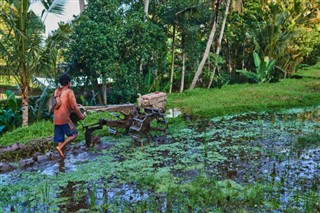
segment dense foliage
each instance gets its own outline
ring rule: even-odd
[[[154,72],[161,70],[165,61],[166,49],[165,43],[166,39],[164,28],[147,19],[142,9],[133,11],[134,5],[125,4],[120,1],[115,0],[113,1],[89,1],[88,7],[74,23],[74,32],[71,36],[71,41],[68,47],[66,54],[74,66],[74,75],[82,76],[88,83],[88,89],[99,90],[97,82],[97,78],[101,77],[103,81],[107,81],[111,84],[112,90],[111,96],[108,100],[112,103],[127,102],[134,101],[138,92],[143,93],[147,91],[151,85],[143,84],[144,78],[150,70]]]
[[[69,23],[60,23],[59,28],[45,40],[43,36],[44,28],[43,22],[48,12],[61,13],[65,1],[40,1],[44,6],[44,11],[40,17],[33,13],[31,5],[36,1],[26,0],[21,1],[5,0],[0,3],[0,59],[1,71],[8,75],[15,76],[20,86],[25,125],[28,117],[40,118],[47,115],[32,112],[39,106],[32,105],[28,107],[31,80],[35,76],[45,76],[56,77],[62,72],[70,72],[76,84],[73,84],[80,103],[87,105],[135,102],[138,95],[154,91],[175,92],[191,88],[195,80],[197,87],[220,87],[225,84],[263,82],[275,82],[293,75],[299,66],[310,66],[319,61],[320,44],[319,3],[315,1],[303,0],[275,1],[245,0],[232,0],[230,6],[227,0],[212,1],[186,0],[147,1],[125,0],[88,0],[84,11]],[[204,66],[199,70],[201,63],[206,58]],[[31,116],[26,115],[32,110]]]
[[[0,39],[0,63],[5,74],[13,76],[19,86],[22,100],[22,125],[27,127],[28,123],[29,104],[28,100],[33,77],[41,75],[40,76],[55,67],[55,59],[54,55],[55,45],[54,39],[48,39],[47,45],[43,43],[44,38],[45,26],[44,21],[49,13],[57,14],[61,14],[63,11],[65,1],[57,1],[45,0],[41,1],[43,8],[41,16],[38,15],[31,9],[33,1],[27,0],[2,0],[0,3]]]
[[[171,0],[158,2],[151,1],[146,14],[144,1],[98,0],[100,1],[88,1],[86,9],[72,24],[73,30],[70,43],[66,47],[66,59],[71,63],[75,75],[82,76],[81,81],[85,78],[88,83],[86,87],[100,93],[100,86],[96,80],[100,76],[103,82],[109,83],[108,100],[112,103],[118,103],[135,100],[137,93],[143,93],[158,90],[168,91],[168,84],[175,91],[182,90],[190,85],[205,48],[214,19],[214,14],[217,13],[218,23],[216,35],[206,65],[196,85],[203,87],[207,87],[213,68],[218,70],[214,79],[213,86],[219,87],[225,83],[250,82],[250,78],[257,82],[265,82],[276,81],[283,77],[287,77],[296,71],[296,66],[302,63],[315,63],[318,59],[316,54],[319,50],[319,22],[317,18],[317,3],[302,0],[298,1],[266,1],[262,2],[257,0],[241,1],[232,1],[225,30],[221,25],[224,10],[227,5],[225,1],[220,1],[219,7],[207,1],[176,1]],[[224,30],[225,34],[220,47],[219,56],[216,51],[218,47],[218,37]],[[263,61],[260,68],[256,63],[257,60]],[[269,68],[261,68],[270,61]],[[241,74],[235,70],[244,70]],[[256,56],[252,57],[255,51]]]
[[[53,124],[46,110],[46,101],[51,93],[47,86],[39,97],[32,99],[28,97],[32,76],[37,75],[55,77],[62,72],[70,72],[74,80],[73,85],[79,102],[83,104],[106,104],[106,94],[109,103],[135,102],[137,94],[156,91],[175,92],[168,95],[167,110],[177,108],[183,112],[182,116],[168,119],[169,124],[168,137],[165,143],[158,142],[137,146],[125,134],[120,137],[109,137],[109,132],[104,129],[94,132],[101,137],[101,143],[87,150],[71,143],[67,158],[59,162],[52,158],[47,161],[34,153],[26,162],[36,158],[37,162],[29,169],[0,175],[0,208],[7,212],[56,212],[61,211],[120,212],[207,212],[211,211],[220,212],[312,212],[320,209],[319,200],[319,114],[320,70],[319,54],[320,46],[319,2],[314,0],[208,0],[88,0],[85,10],[70,23],[60,23],[59,28],[45,42],[42,33],[44,29],[43,22],[29,7],[34,0],[0,0],[0,72],[17,77],[22,95],[22,101],[11,91],[6,92],[7,100],[0,108],[0,146],[11,145],[18,142],[32,145],[31,140],[53,137]],[[84,140],[84,125],[92,124],[102,118],[111,119],[111,113],[88,113],[85,120],[78,125],[79,136],[76,142]],[[41,0],[47,12],[59,3],[57,11],[61,11],[64,0]],[[17,128],[26,116],[29,111],[29,120],[38,121],[27,127]],[[19,151],[10,153],[10,158],[20,159],[20,144],[15,144]],[[190,86],[196,78],[197,89],[183,91]],[[206,63],[201,70],[199,78],[195,77],[204,58]],[[35,145],[30,152],[47,152]],[[12,163],[22,168],[23,161]]]
[[[209,90],[201,88],[185,92],[181,94],[177,93],[168,95],[167,108],[170,109],[178,108],[184,112],[186,116],[197,118],[212,118],[217,116],[232,115],[242,113],[253,112],[278,111],[282,109],[287,109],[301,107],[310,107],[319,105],[320,101],[319,91],[320,92],[319,76],[312,75],[308,77],[304,68],[297,73],[297,76],[303,76],[307,79],[285,79],[280,82],[269,84],[249,84],[229,85],[225,86],[220,89],[215,88]],[[0,144],[4,145],[11,144],[17,141],[26,143],[32,139],[38,139],[52,136],[53,126],[52,122],[44,121],[39,121],[26,128],[19,128],[13,131],[7,132],[0,138]],[[84,125],[95,123],[101,118],[110,119],[115,119],[107,113],[90,113],[82,123]],[[181,119],[169,119],[169,127],[170,131],[174,129],[179,130],[178,127],[184,123]],[[79,135],[78,140],[84,140],[84,133],[82,125],[78,125]],[[308,69],[308,73],[319,73],[320,63],[312,69]],[[106,129],[99,133],[100,136],[107,134]],[[37,99],[37,102],[42,99]]]

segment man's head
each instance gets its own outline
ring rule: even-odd
[[[71,80],[70,76],[66,73],[65,73],[61,75],[59,79],[61,85],[64,86],[68,85],[68,84]]]

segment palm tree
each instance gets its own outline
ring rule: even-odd
[[[170,21],[170,25],[172,26],[173,30],[172,40],[171,55],[170,83],[169,92],[170,94],[172,91],[175,62],[175,49],[176,41],[180,42],[180,46],[182,47],[181,51],[182,59],[181,77],[180,88],[180,92],[181,94],[184,90],[185,77],[186,73],[185,74],[187,55],[187,51],[186,49],[187,43],[191,43],[185,39],[188,37],[190,38],[190,34],[188,31],[188,26],[191,22],[190,21],[195,17],[199,17],[203,8],[203,5],[210,5],[214,2],[211,0],[189,0],[191,1],[186,1],[176,4],[175,6],[179,5],[179,11],[175,13],[174,19]],[[191,42],[194,43],[194,41]],[[174,2],[176,1],[171,1]]]
[[[202,73],[202,71],[206,61],[208,58],[213,41],[217,27],[218,27],[218,14],[220,6],[222,2],[221,0],[216,0],[214,1],[215,5],[215,17],[211,31],[203,57],[197,69],[197,71],[193,79],[190,89],[194,89],[199,78]],[[219,55],[221,50],[221,43],[223,38],[226,21],[228,13],[232,2],[232,10],[234,11],[238,11],[238,13],[241,13],[242,9],[242,0],[226,0],[225,7],[225,12],[220,32],[220,35],[218,39],[218,43],[216,49],[216,55]],[[217,67],[215,65],[212,73],[208,88],[210,88],[212,83],[213,78]]]
[[[210,51],[213,41],[217,27],[218,21],[218,13],[220,4],[220,0],[216,0],[215,3],[215,15],[212,28],[210,33],[206,48],[201,61],[198,67],[195,75],[191,84],[190,89],[194,89],[199,78],[201,74],[206,61],[209,55]]]
[[[31,0],[2,0],[2,7],[0,7],[0,20],[5,26],[7,30],[3,32],[2,38],[0,41],[0,59],[5,60],[5,68],[9,75],[13,75],[18,83],[20,88],[22,99],[22,126],[28,126],[28,101],[31,79],[34,73],[39,72],[46,65],[48,65],[48,53],[49,51],[44,49],[44,35],[45,29],[44,20],[48,13],[62,14],[66,0],[42,0],[41,2],[44,8],[41,16],[37,16],[30,8],[31,4]]]
[[[227,18],[230,5],[231,0],[228,0],[227,3],[225,11],[225,16],[224,14],[223,22],[221,28],[219,37],[216,49],[216,55],[219,55],[221,50],[221,46],[224,33],[224,31],[226,23]],[[208,87],[209,88],[210,88],[213,81],[213,80],[217,66],[215,65],[213,69],[213,71],[211,75],[210,80]]]

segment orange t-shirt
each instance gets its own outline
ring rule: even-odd
[[[79,118],[80,116],[81,118],[82,114],[77,104],[73,90],[72,90],[68,88],[58,88],[57,91],[58,92],[62,91],[60,98],[61,98],[61,106],[57,109],[54,110],[54,119],[53,121],[54,125],[62,125],[68,123],[70,120],[70,115],[73,110]]]

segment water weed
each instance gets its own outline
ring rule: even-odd
[[[276,113],[248,113],[205,120],[201,123],[186,121],[178,128],[173,127],[166,143],[156,143],[152,142],[144,146],[144,150],[132,143],[129,136],[115,137],[106,136],[101,138],[102,143],[109,144],[107,149],[102,149],[93,148],[77,158],[66,159],[64,172],[59,171],[56,164],[52,165],[53,172],[49,173],[41,170],[28,172],[24,171],[11,173],[12,180],[3,178],[0,188],[0,196],[5,198],[0,201],[0,205],[4,212],[15,211],[46,211],[55,212],[68,207],[68,211],[78,212],[85,211],[99,212],[103,211],[120,212],[143,212],[147,211],[156,212],[201,212],[205,211],[222,212],[256,212],[283,211],[288,209],[293,212],[318,208],[318,181],[320,171],[319,162],[316,157],[320,152],[316,146],[310,146],[302,144],[296,145],[302,136],[312,136],[320,127],[316,122],[317,117],[315,112],[311,117],[308,109]],[[300,156],[296,155],[297,147],[301,148]],[[72,169],[72,165],[77,168]]]

